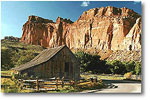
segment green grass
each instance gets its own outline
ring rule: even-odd
[[[1,91],[4,93],[69,93],[76,92],[80,92],[84,90],[88,90],[99,89],[104,87],[104,84],[100,83],[99,83],[92,85],[90,85],[94,83],[92,83],[88,81],[89,82],[84,82],[84,84],[82,83],[77,84],[77,87],[74,88],[71,86],[66,85],[68,86],[65,85],[63,88],[60,86],[59,85],[58,90],[46,91],[47,90],[43,91],[39,91],[31,90],[20,89],[20,86],[19,88],[17,84],[16,86],[16,82],[17,81],[13,80],[13,78],[1,78],[1,88],[2,86]],[[6,75],[10,75],[10,71],[2,71],[2,74],[4,75],[8,74]]]
[[[77,85],[77,87],[75,88],[68,86],[64,87],[66,88],[59,88],[59,90],[55,91],[49,91],[46,93],[67,93],[80,92],[86,90],[92,90],[104,88],[106,86],[104,84],[98,83],[99,84],[95,84],[92,86],[88,86],[91,84]]]
[[[110,75],[112,76],[108,75],[95,75],[89,74],[91,75],[81,75],[82,78],[86,79],[90,79],[92,77],[97,77],[99,79],[105,79],[118,80],[122,80],[126,78],[122,77],[121,77],[117,75]]]
[[[9,71],[1,71],[1,76],[11,76],[12,75],[12,71],[8,70]]]
[[[20,87],[18,87],[16,82],[14,82],[16,81],[11,78],[1,78],[1,92],[4,93],[32,93],[35,91],[31,90],[20,89]],[[6,75],[7,71],[5,71],[1,72],[5,75]],[[21,85],[21,84],[20,83],[20,85]]]

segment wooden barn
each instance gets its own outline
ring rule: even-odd
[[[32,76],[42,78],[46,78],[61,77],[59,78],[65,77],[63,78],[68,79],[79,80],[80,78],[80,64],[76,57],[75,56],[69,48],[65,45],[57,47],[54,48],[51,48],[44,50],[37,56],[34,59],[27,63],[19,66],[13,69],[14,70],[20,72],[22,74],[27,73],[28,76]]]

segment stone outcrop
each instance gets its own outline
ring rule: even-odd
[[[59,17],[57,19],[55,24],[52,20],[50,20],[41,18],[37,16],[29,16],[28,20],[23,26],[23,34],[21,40],[23,42],[36,45],[40,45],[44,47],[53,47],[65,44],[65,36],[66,34],[64,30],[66,30],[67,26],[71,24],[72,23],[74,23],[71,20],[67,19],[63,19]]]
[[[107,6],[109,7],[95,8],[94,8],[84,12],[83,13],[79,18],[77,21],[73,22],[69,19],[64,19],[60,17],[57,18],[56,23],[51,20],[45,19],[35,16],[29,16],[28,20],[23,26],[23,34],[21,40],[23,42],[32,44],[36,45],[40,45],[44,47],[52,47],[59,46],[65,44],[71,49],[83,49],[87,50],[87,49],[108,50],[136,50],[141,49],[141,16],[139,15],[135,12],[134,11],[127,8],[118,8]]]
[[[141,62],[141,58],[142,60],[141,55],[141,50],[136,51],[134,50],[130,51],[124,50],[115,50],[117,51],[112,51],[112,52],[107,59],[108,60],[110,61],[117,60],[124,62],[127,61],[132,61]]]
[[[121,46],[122,50],[126,50],[124,49],[129,50],[131,51],[132,50],[136,50],[136,51],[141,49],[141,26],[142,28],[141,23],[141,18],[138,18],[136,21],[136,22],[132,28],[126,36],[121,45],[122,47]]]

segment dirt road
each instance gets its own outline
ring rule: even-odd
[[[83,91],[80,93],[141,93],[141,82],[135,81],[125,81],[121,80],[123,81],[113,80],[104,80],[105,83],[109,84],[110,82],[111,86],[105,89],[90,90]]]

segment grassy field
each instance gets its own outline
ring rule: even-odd
[[[78,83],[78,88],[74,88],[71,86],[64,86],[64,87],[63,89],[60,85],[58,90],[46,91],[38,91],[38,93],[65,93],[80,92],[84,90],[90,90],[104,88],[106,87],[106,85],[102,83],[93,85],[92,84],[89,79],[92,77],[95,78],[93,77],[97,77],[99,83],[101,79],[101,83],[103,79],[110,80],[123,80],[126,78],[122,75],[118,75],[104,74],[99,75],[93,74],[82,74],[80,75],[83,80],[84,78],[84,82],[79,84]],[[5,93],[37,93],[37,91],[33,90],[18,89],[20,88],[16,86],[16,82],[11,78],[6,78],[2,77],[1,79],[1,83],[2,87],[1,91]],[[1,75],[4,76],[10,76],[12,75],[12,71],[1,71]]]
[[[10,78],[1,78],[1,92],[4,93],[65,93],[78,92],[82,92],[80,91],[86,90],[99,89],[104,87],[105,86],[101,83],[94,84],[90,82],[81,83],[77,84],[77,87],[75,88],[71,86],[68,85],[63,87],[63,88],[60,86],[59,85],[58,90],[48,90],[50,91],[46,90],[39,90],[41,91],[32,90],[22,89],[15,84],[17,83]]]
[[[12,71],[1,71],[1,76],[10,76],[10,78],[8,78],[2,77],[1,80],[1,85],[2,89],[1,87],[1,92],[6,93],[34,93],[38,91],[32,90],[19,89],[21,88],[16,85],[17,84],[19,83],[16,83],[15,78],[14,81],[11,77],[12,73]],[[91,82],[90,82],[86,80],[87,81],[79,84],[78,83],[78,88],[74,88],[71,86],[64,86],[64,87],[63,89],[60,85],[59,88],[60,89],[56,91],[52,90],[54,91],[40,91],[38,92],[47,93],[66,93],[75,92],[79,92],[87,89],[89,90],[91,89],[102,88],[105,86],[101,83],[96,84],[92,85],[91,86]],[[90,75],[91,76],[86,76],[87,79],[90,79],[88,78],[92,76]],[[80,76],[83,77],[83,75]]]

